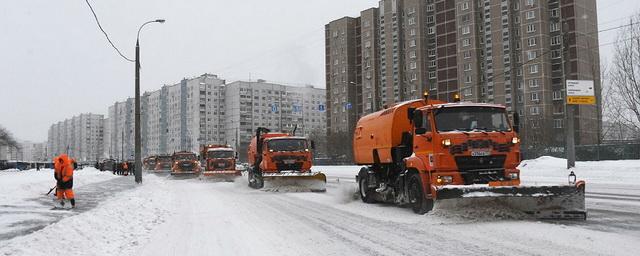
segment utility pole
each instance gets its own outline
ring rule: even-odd
[[[563,85],[565,88],[565,107],[566,127],[565,131],[566,135],[566,143],[565,150],[567,161],[567,169],[575,168],[575,147],[574,120],[573,105],[568,104],[568,94],[566,90],[567,86],[567,77],[566,66],[567,50],[566,52],[567,42],[566,33],[568,29],[568,25],[563,18],[561,29],[561,43],[562,41],[561,49],[562,63]]]
[[[156,19],[158,20],[149,21],[142,24],[139,28],[137,35],[136,43],[135,66],[135,130],[134,134],[135,146],[135,163],[134,167],[135,173],[135,183],[142,183],[142,171],[141,140],[140,101],[140,55],[139,38],[141,30],[145,25],[156,22],[159,23],[163,23],[166,21],[163,19]]]

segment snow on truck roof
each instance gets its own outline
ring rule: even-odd
[[[307,140],[307,138],[306,137],[292,136],[288,136],[286,137],[275,137],[265,138],[265,140],[281,140],[292,139],[303,140]]]
[[[505,106],[497,104],[482,103],[466,102],[459,102],[455,103],[448,103],[438,104],[428,105],[421,108],[438,108],[445,107],[443,108],[454,107],[482,107],[501,108],[505,109]]]
[[[229,148],[222,147],[218,147],[216,148],[211,148],[207,149],[207,152],[216,151],[233,151],[233,149]]]

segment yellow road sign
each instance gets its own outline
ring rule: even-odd
[[[579,105],[595,105],[596,103],[596,97],[594,96],[568,96],[567,98],[567,102],[568,104]]]

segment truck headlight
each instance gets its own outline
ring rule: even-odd
[[[518,144],[520,141],[521,140],[517,137],[513,137],[512,139],[512,143],[514,144]]]
[[[518,173],[511,173],[510,172],[509,177],[511,180],[515,180],[518,179],[518,175],[519,177]]]
[[[442,145],[445,146],[451,146],[451,144],[452,144],[450,139],[443,139],[442,141]]]
[[[449,184],[453,182],[452,176],[438,176],[436,180],[438,184]]]

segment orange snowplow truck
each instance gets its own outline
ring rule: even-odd
[[[215,145],[211,144],[202,146],[201,157],[205,166],[204,170],[202,174],[204,177],[211,178],[221,178],[233,180],[236,176],[242,176],[241,171],[236,168],[237,155],[233,148],[227,145]]]
[[[384,202],[408,205],[418,214],[423,214],[434,208],[434,202],[457,199],[466,201],[483,198],[503,200],[509,205],[540,218],[583,219],[587,217],[584,202],[584,182],[580,181],[569,184],[553,186],[521,186],[518,166],[521,160],[518,135],[508,119],[504,106],[491,104],[462,102],[448,103],[429,99],[426,93],[424,99],[408,101],[363,117],[357,122],[353,142],[355,164],[364,165],[356,177],[361,198],[365,203]]]
[[[198,176],[200,173],[200,164],[195,153],[186,151],[177,152],[172,155],[173,164],[171,170],[171,176]]]
[[[313,147],[306,138],[293,136],[286,133],[273,133],[266,128],[259,127],[256,131],[256,135],[252,140],[248,149],[248,155],[249,169],[248,174],[249,186],[256,189],[265,187],[265,183],[269,183],[268,188],[290,187],[305,188],[315,192],[321,192],[326,191],[326,176],[322,173],[318,172],[314,173],[311,171],[312,163],[312,154],[311,150]]]

